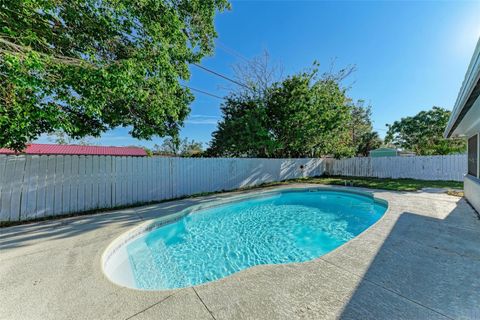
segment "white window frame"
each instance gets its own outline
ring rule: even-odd
[[[480,179],[480,133],[477,133],[467,138],[467,175],[468,175],[472,176],[468,172],[468,161],[469,147],[468,149],[469,144],[468,141],[476,136],[477,138],[477,157],[476,162],[477,166],[476,171],[476,176],[473,177],[475,177]]]

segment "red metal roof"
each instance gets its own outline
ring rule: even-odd
[[[137,147],[122,147],[100,146],[65,145],[51,144],[29,144],[22,153],[40,155],[86,155],[131,156],[148,156],[144,149]],[[18,154],[12,150],[4,148],[0,148],[0,154]]]

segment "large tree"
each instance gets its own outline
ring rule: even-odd
[[[270,124],[266,110],[265,101],[257,96],[244,93],[231,93],[221,107],[223,118],[219,121],[217,129],[212,134],[212,140],[206,154],[213,156],[242,157],[274,157],[279,146],[278,142],[275,140],[269,127]]]
[[[319,156],[329,154],[340,156],[352,155],[354,150],[349,143],[347,125],[350,118],[350,111],[345,91],[340,84],[341,74],[330,74],[318,75],[317,64],[311,70],[291,76],[270,86],[264,95],[260,96],[247,91],[230,95],[222,106],[223,118],[220,122],[218,128],[214,133],[209,153],[214,155],[231,156],[266,157],[296,157]]]
[[[397,147],[407,150],[413,151],[419,155],[443,155],[455,153],[465,152],[466,146],[464,139],[446,139],[442,136],[451,113],[450,111],[443,108],[434,106],[433,108],[427,111],[422,111],[411,117],[406,117],[394,122],[392,125],[387,124],[388,130],[385,140],[386,143],[391,143]]]
[[[153,136],[175,135],[189,112],[189,104],[193,98],[188,89],[181,86],[180,81],[189,78],[189,63],[196,62],[212,52],[215,33],[213,21],[215,12],[228,8],[227,0],[15,0],[0,2],[0,146],[20,150],[24,148],[26,142],[42,134],[61,130],[74,139],[88,135],[96,136],[112,127],[127,126],[132,127],[131,134],[137,138],[149,138]]]
[[[351,116],[348,125],[348,129],[350,133],[351,144],[355,151],[355,154],[359,156],[368,156],[370,150],[380,147],[382,142],[377,132],[373,131],[371,116],[371,106],[365,106],[364,100],[360,100],[350,106],[350,110]]]

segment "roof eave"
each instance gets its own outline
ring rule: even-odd
[[[473,55],[468,68],[463,82],[458,94],[457,99],[450,118],[444,133],[445,138],[451,137],[456,128],[473,104],[480,93],[480,38],[479,38]]]

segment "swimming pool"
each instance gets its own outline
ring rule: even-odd
[[[352,239],[377,221],[386,212],[386,204],[369,195],[335,190],[310,189],[271,192],[220,204],[214,204],[210,207],[190,210],[178,214],[170,220],[163,218],[159,221],[150,223],[121,241],[119,246],[108,255],[104,268],[108,276],[117,283],[140,289],[158,290],[188,287],[216,280],[256,265],[269,264],[278,264],[308,261],[323,255]]]

